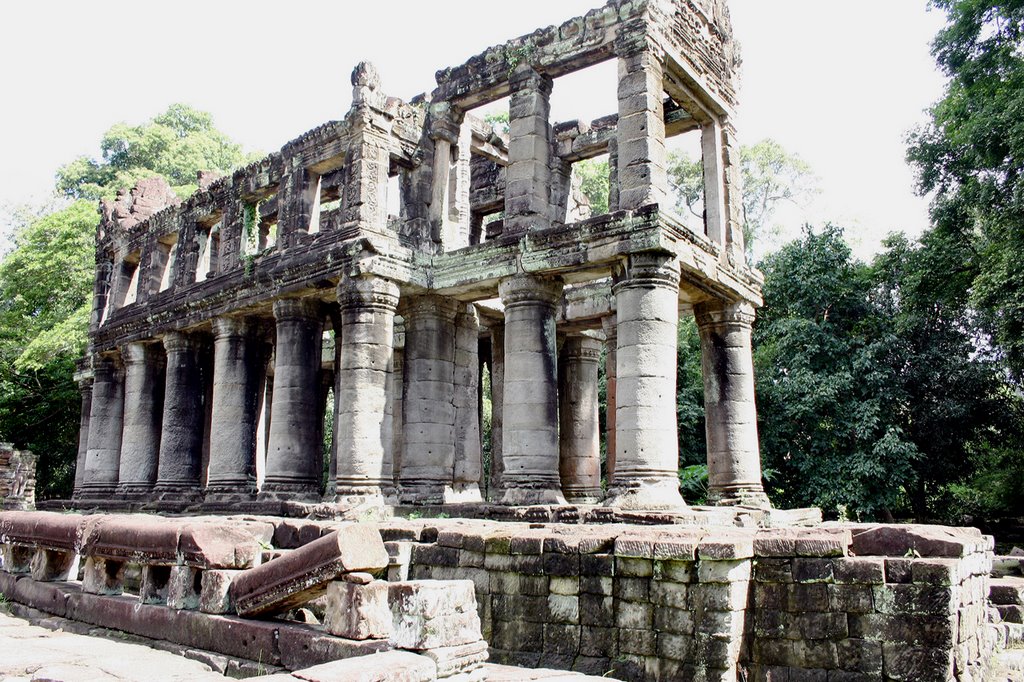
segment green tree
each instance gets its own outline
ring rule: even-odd
[[[205,170],[225,173],[247,160],[240,146],[214,127],[211,115],[184,104],[171,104],[166,111],[142,125],[114,124],[101,139],[101,160],[81,156],[58,170],[56,186],[59,193],[72,198],[96,199],[113,196],[120,189],[130,188],[141,178],[161,174],[181,194],[186,195],[195,190],[196,170]]]
[[[800,204],[808,200],[817,191],[817,180],[808,164],[797,155],[788,151],[773,139],[764,139],[753,145],[741,145],[740,152],[743,188],[744,236],[747,250],[751,251],[755,241],[777,231],[777,227],[772,222],[779,205],[785,202]],[[676,196],[677,210],[686,210],[703,220],[703,165],[701,159],[695,159],[682,152],[671,152],[669,158],[669,178]]]
[[[589,199],[593,216],[607,213],[609,209],[609,166],[607,158],[596,158],[588,159],[575,163],[572,170],[580,175],[582,192]]]
[[[74,362],[85,351],[94,277],[95,238],[99,217],[95,199],[111,196],[143,177],[162,174],[184,194],[192,191],[197,170],[227,171],[246,160],[238,146],[213,127],[210,115],[183,105],[173,105],[143,126],[114,125],[103,137],[103,160],[79,158],[61,169],[57,176],[57,193],[77,200],[66,207],[26,221],[14,230],[14,248],[0,263],[0,439],[34,451],[38,456],[38,494],[41,499],[70,495],[77,449],[80,395],[73,381]]]
[[[930,122],[910,134],[908,160],[916,167],[920,193],[934,196],[931,210],[934,238],[947,244],[943,266],[961,295],[975,305],[1019,382],[1024,375],[1024,265],[1019,256],[1024,240],[1024,43],[1024,4],[1018,0],[933,0],[933,4],[945,12],[949,23],[934,39],[932,52],[939,66],[949,78],[943,97],[930,110]]]

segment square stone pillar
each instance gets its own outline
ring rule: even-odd
[[[142,499],[150,493],[157,479],[163,405],[163,359],[157,344],[153,343],[137,342],[128,344],[121,352],[125,367],[124,392],[123,429],[120,459],[118,493],[128,498]]]
[[[616,442],[615,435],[616,431],[617,357],[617,322],[615,314],[602,318],[602,325],[605,335],[606,416],[606,453],[605,474],[607,485],[611,488],[614,478]]]
[[[474,304],[460,304],[455,320],[454,403],[455,409],[454,438],[454,460],[453,493],[447,501],[457,503],[482,502],[480,487],[482,473],[482,457],[480,423],[479,325],[478,316]]]
[[[683,509],[685,504],[679,492],[676,402],[676,361],[678,314],[679,266],[674,257],[657,253],[633,254],[615,275],[614,293],[617,313],[615,470],[606,505],[630,509]]]
[[[202,378],[201,340],[194,335],[181,332],[171,332],[162,337],[166,355],[166,373],[158,469],[155,490],[162,502],[176,504],[197,501],[200,497],[205,426],[206,393]]]
[[[564,504],[565,500],[560,489],[558,419],[557,362],[555,311],[562,294],[562,281],[524,274],[504,280],[499,285],[499,294],[505,307],[505,365],[502,413],[502,503],[511,505]]]
[[[345,504],[380,504],[394,499],[393,472],[388,453],[391,445],[385,441],[386,430],[384,425],[393,360],[394,318],[399,299],[399,288],[394,282],[375,276],[345,277],[339,282],[338,293],[342,324],[342,334],[335,421],[335,436],[337,440],[337,473],[336,486],[337,502]]]
[[[700,335],[705,396],[705,412],[709,477],[709,502],[724,505],[741,505],[767,508],[771,505],[763,490],[757,422],[751,338],[755,312],[753,306],[746,302],[709,302],[695,305],[695,314]]]
[[[81,397],[80,426],[73,495],[76,497],[80,496],[85,476],[92,401],[93,387],[93,376],[88,376],[76,377]]]
[[[322,429],[323,413],[318,413],[321,383],[320,379],[323,318],[320,301],[315,299],[280,299],[274,302],[276,329],[273,402],[267,450],[266,473],[258,499],[306,501],[319,501],[321,472],[317,465],[322,444],[318,437]]]
[[[550,162],[551,150],[549,117],[552,79],[534,70],[528,63],[518,65],[510,78],[510,138],[506,179],[504,234],[522,234],[531,229],[540,229],[550,226],[552,211],[550,193]]]
[[[570,336],[565,341],[561,354],[559,398],[560,432],[560,473],[562,490],[568,503],[595,504],[602,498],[600,463],[600,438],[598,384],[598,368],[602,341],[584,336]]]
[[[389,389],[389,403],[391,407],[391,470],[396,491],[400,479],[401,465],[404,455],[404,360],[405,338],[405,319],[396,315],[395,325],[392,373]]]
[[[400,473],[400,498],[403,503],[438,504],[448,501],[453,493],[453,473],[455,462],[455,321],[458,305],[455,300],[432,295],[414,297],[403,303],[402,314],[405,321],[406,348],[404,358],[403,427],[403,455]]]
[[[262,393],[265,388],[265,360],[262,341],[257,337],[257,324],[252,318],[218,317],[213,320],[214,348],[213,391],[212,395],[210,453],[206,493],[207,501],[222,502],[249,500],[256,494],[256,470],[255,465],[257,430]]]
[[[618,197],[616,208],[630,210],[651,204],[665,204],[668,192],[667,159],[665,147],[663,63],[657,47],[646,44],[638,48],[632,46],[619,50],[618,119],[616,138]]]
[[[94,363],[94,374],[85,469],[81,490],[83,499],[108,498],[116,492],[119,474],[120,447],[122,438],[124,397],[122,368],[119,354],[98,356]]]

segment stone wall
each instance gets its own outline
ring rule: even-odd
[[[36,457],[31,451],[21,451],[14,449],[10,443],[0,443],[0,509],[30,509],[35,507]]]
[[[847,526],[810,529],[722,529],[551,526],[539,528],[463,523],[439,531],[435,541],[412,544],[411,577],[474,580],[484,633],[495,661],[604,673],[635,680],[896,680],[979,680],[995,645],[995,630],[985,624],[992,540],[969,528]]]

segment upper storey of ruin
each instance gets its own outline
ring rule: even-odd
[[[738,59],[725,0],[615,0],[584,15],[485,50],[461,65],[439,70],[435,91],[406,102],[386,94],[374,67],[363,62],[352,73],[353,103],[345,117],[309,131],[263,159],[222,178],[201,177],[199,192],[180,202],[156,181],[148,181],[103,206],[97,244],[97,274],[91,332],[95,353],[170,330],[208,325],[212,317],[237,312],[259,315],[277,298],[295,296],[333,300],[339,277],[372,274],[396,282],[404,293],[436,292],[471,302],[495,297],[500,280],[524,272],[559,278],[570,285],[607,282],[630,255],[655,251],[677,257],[682,273],[681,304],[714,299],[760,303],[760,275],[746,265],[743,250],[737,139],[733,127]],[[609,60],[618,61],[617,110],[593,121],[551,122],[548,99],[560,76]],[[675,212],[667,178],[665,138],[691,131],[700,132],[704,166],[703,224],[686,224]],[[573,163],[605,155],[610,159],[609,213],[594,216],[573,178]],[[509,96],[510,131],[496,130],[472,110]]]

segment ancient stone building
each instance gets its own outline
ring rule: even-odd
[[[102,207],[89,355],[79,373],[83,403],[76,499],[81,506],[146,503],[171,508],[204,503],[210,508],[303,502],[442,504],[488,501],[506,505],[597,503],[620,509],[684,510],[677,483],[676,352],[679,315],[694,315],[701,335],[711,496],[719,504],[767,507],[761,480],[751,357],[751,326],[761,299],[761,277],[744,259],[735,112],[737,53],[724,0],[615,0],[584,15],[488,49],[459,66],[438,71],[435,91],[406,101],[386,95],[373,65],[359,64],[352,73],[353,103],[348,113],[299,137],[264,159],[223,178],[200,177],[200,191],[181,202],[158,180],[148,180]],[[550,97],[564,75],[612,59],[618,64],[617,111],[591,122],[550,120]],[[666,139],[689,131],[701,136],[704,174],[704,225],[686,225],[674,211],[666,171]],[[573,163],[608,154],[610,212],[590,217],[574,186]],[[493,418],[488,481],[481,455],[482,372],[488,372]],[[509,133],[494,129],[473,110],[508,96]],[[608,378],[607,433],[599,435],[598,366],[603,360]],[[601,491],[600,439],[607,442],[607,492]],[[332,426],[333,442],[324,450],[325,422]]]

